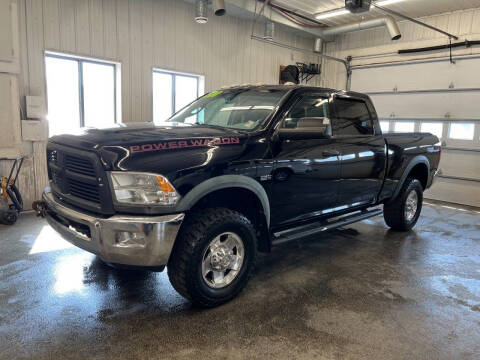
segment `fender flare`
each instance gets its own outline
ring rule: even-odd
[[[398,183],[395,191],[391,198],[392,200],[397,198],[395,197],[397,197],[407,178],[409,174],[413,168],[414,167],[419,164],[423,164],[426,165],[427,169],[427,181],[428,183],[428,178],[430,175],[430,164],[428,158],[424,155],[416,155],[410,162],[407,166],[402,175]]]
[[[199,184],[192,189],[183,197],[180,200],[175,209],[182,212],[190,209],[203,197],[215,191],[227,188],[241,188],[246,189],[254,193],[260,201],[265,215],[267,227],[270,227],[270,206],[268,197],[266,192],[262,185],[252,178],[242,175],[223,175],[206,180]]]

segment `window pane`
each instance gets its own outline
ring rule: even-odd
[[[175,112],[181,109],[193,101],[197,98],[198,86],[198,79],[195,77],[190,77],[178,75],[175,75]]]
[[[381,129],[383,133],[387,133],[389,132],[389,128],[390,122],[388,121],[380,121],[380,123]]]
[[[255,89],[235,88],[210,93],[209,95],[198,99],[169,119],[166,123],[191,123],[195,122],[223,127],[250,130],[257,127],[274,111],[280,100],[285,94],[286,90],[270,89]]]
[[[155,123],[159,123],[169,118],[172,114],[172,75],[158,72],[153,72],[153,119]]]
[[[341,135],[374,135],[373,126],[369,111],[364,101],[338,98],[334,100],[336,114],[336,118],[334,121],[334,133]]]
[[[421,132],[427,132],[432,134],[436,136],[440,139],[442,138],[443,132],[443,123],[439,122],[423,122],[421,125]]]
[[[450,126],[450,132],[449,136],[451,139],[468,140],[473,140],[474,136],[474,124],[472,123],[451,123]]]
[[[98,127],[98,128],[112,126],[115,122],[115,67],[112,65],[83,62],[84,113],[85,126]]]
[[[48,102],[48,115],[49,135],[51,136],[74,131],[80,127],[79,102],[78,62],[74,60],[61,59],[47,56],[45,59],[46,67],[47,92]]]
[[[329,117],[328,109],[329,103],[328,99],[321,97],[318,95],[309,95],[303,97],[299,102],[294,105],[290,112],[285,119],[283,126],[286,128],[297,128],[301,118],[318,118],[318,125],[319,127],[323,126],[323,117]]]
[[[414,122],[395,122],[394,128],[394,132],[414,132],[415,124]]]

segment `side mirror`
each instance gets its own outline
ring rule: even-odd
[[[307,117],[303,118],[299,118],[295,128],[290,128],[286,127],[278,129],[278,134],[280,139],[299,139],[297,140],[306,139],[327,139],[332,137],[332,131],[331,122],[329,118],[323,117]]]

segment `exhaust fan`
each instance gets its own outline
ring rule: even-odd
[[[352,13],[359,13],[368,12],[370,9],[370,7],[372,0],[345,0],[345,8]]]

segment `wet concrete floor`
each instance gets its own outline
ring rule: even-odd
[[[390,232],[380,217],[352,225],[348,228],[279,246],[271,254],[261,255],[255,276],[238,298],[220,308],[201,310],[193,307],[173,290],[165,273],[134,272],[109,268],[93,256],[66,243],[41,220],[25,213],[14,227],[0,226],[0,359],[240,359],[480,359],[480,212],[470,209],[459,209],[431,204],[425,205],[421,218],[414,231],[403,233]]]

